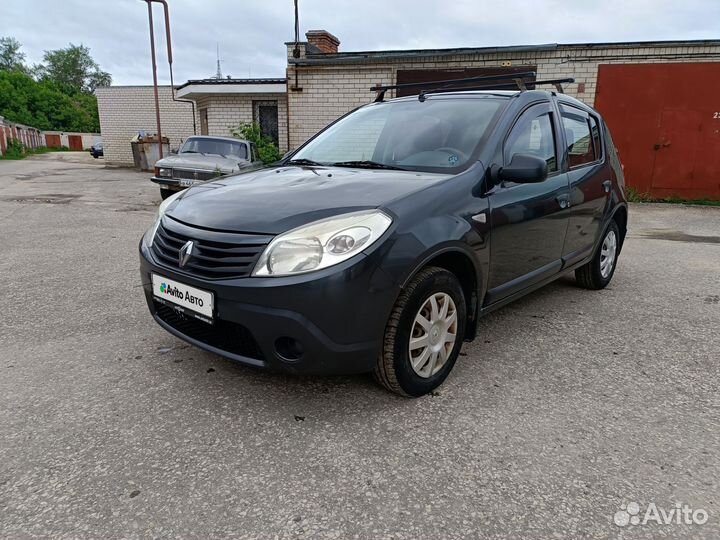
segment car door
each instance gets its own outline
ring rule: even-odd
[[[506,166],[515,154],[531,154],[542,158],[548,163],[548,178],[541,182],[524,184],[505,181],[492,187],[488,192],[491,228],[490,243],[490,258],[486,304],[499,300],[557,273],[561,267],[561,257],[568,221],[567,206],[569,202],[569,190],[567,174],[562,171],[558,144],[559,123],[555,109],[549,101],[529,106],[517,119],[506,137],[503,149],[503,161]]]
[[[612,172],[603,151],[603,142],[599,119],[586,111],[565,103],[559,103],[560,113],[567,165],[570,190],[570,202],[568,230],[563,249],[563,256],[568,266],[585,258],[591,253],[610,203],[611,182]]]

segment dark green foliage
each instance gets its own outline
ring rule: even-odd
[[[51,81],[60,89],[69,94],[83,93],[90,94],[99,86],[109,86],[111,82],[110,74],[101,70],[98,65],[92,58],[89,50],[86,46],[70,44],[67,48],[50,51],[45,51],[42,64],[36,67],[36,76],[39,81]]]
[[[0,71],[0,115],[11,121],[31,126],[43,130],[52,130],[86,132],[99,132],[99,121],[96,98],[92,95],[82,93],[68,94],[62,91],[53,83],[49,81],[37,82],[28,75],[20,71]]]
[[[45,52],[44,64],[34,68],[37,80],[30,76],[28,68],[22,64],[25,55],[19,51],[20,44],[12,38],[0,38],[0,115],[11,121],[31,126],[43,130],[75,131],[80,132],[100,132],[96,97],[91,92],[98,86],[111,84],[111,76],[101,70],[91,58],[88,47],[71,45],[67,48]]]
[[[22,159],[26,153],[24,145],[20,141],[16,139],[10,139],[8,142],[5,153],[3,156],[6,159]]]
[[[11,37],[2,37],[0,40],[0,70],[19,70],[23,71],[26,69],[24,65],[25,54],[20,51],[21,45],[17,40]]]
[[[244,123],[231,130],[233,136],[255,143],[258,153],[258,155],[262,162],[266,164],[278,161],[282,157],[277,146],[272,139],[261,134],[261,130],[259,124],[255,123]]]

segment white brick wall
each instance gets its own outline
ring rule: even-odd
[[[502,52],[496,49],[492,52],[459,54],[451,52],[412,59],[367,58],[359,63],[299,66],[298,71],[298,85],[303,91],[292,91],[295,84],[295,66],[289,65],[287,70],[290,148],[295,148],[335,119],[360,105],[370,102],[375,97],[368,89],[376,84],[394,84],[398,69],[441,69],[457,67],[498,67],[509,61],[511,66],[536,65],[538,79],[573,77],[577,82],[568,86],[565,92],[592,105],[595,99],[599,64],[618,63],[720,62],[720,46],[700,44],[657,44],[625,44],[590,46],[561,45],[549,50],[512,51]],[[578,83],[585,83],[585,92],[577,93]]]
[[[98,104],[105,159],[106,163],[118,165],[133,165],[130,139],[142,130],[149,134],[157,133],[153,86],[113,86],[98,88],[95,92],[98,99]],[[173,101],[170,86],[160,86],[159,90],[160,114],[162,135],[169,137],[171,148],[179,147],[180,140],[193,135],[192,105]],[[198,134],[200,128],[198,115]]]
[[[279,150],[284,153],[287,149],[288,138],[287,129],[287,99],[285,94],[243,94],[234,96],[217,96],[201,98],[197,102],[197,109],[207,109],[209,135],[230,136],[231,130],[240,124],[254,121],[253,106],[253,101],[277,101],[278,107],[278,128]],[[200,126],[198,121],[198,134],[200,131]]]
[[[110,164],[121,165],[133,165],[130,139],[142,130],[150,134],[157,133],[153,88],[149,86],[112,86],[96,89],[104,149],[105,161]],[[286,151],[288,139],[287,126],[287,100],[285,94],[245,94],[236,96],[217,96],[199,99],[196,104],[197,134],[201,133],[200,108],[208,108],[208,135],[229,136],[231,128],[238,126],[241,122],[253,122],[253,101],[278,101],[279,146],[282,153]],[[170,86],[159,87],[161,126],[162,134],[170,139],[171,148],[179,147],[181,140],[193,135],[192,110],[191,105],[172,101]]]

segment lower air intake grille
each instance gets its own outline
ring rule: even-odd
[[[214,326],[182,314],[170,307],[155,301],[154,306],[158,317],[167,324],[182,334],[198,341],[230,353],[259,360],[264,360],[263,354],[249,330],[238,324],[221,320],[216,320]]]

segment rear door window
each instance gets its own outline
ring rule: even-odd
[[[593,137],[591,130],[591,117],[583,111],[563,104],[561,107],[561,117],[567,146],[568,162],[570,169],[580,167],[598,160],[599,156],[596,150],[600,146]],[[597,123],[595,123],[595,132],[599,139],[599,133],[597,127]]]

